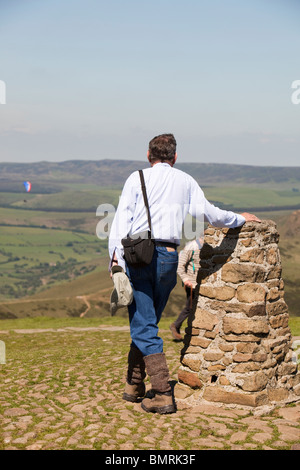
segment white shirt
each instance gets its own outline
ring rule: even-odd
[[[222,210],[208,202],[197,182],[188,174],[171,166],[167,163],[157,163],[151,167],[143,170],[152,224],[152,239],[166,241],[180,245],[183,224],[188,213],[197,219],[209,222],[212,226],[234,228],[242,225],[246,222],[243,216],[230,211]],[[114,252],[119,264],[125,269],[125,262],[123,258],[123,247],[120,240],[128,235],[132,235],[149,230],[148,220],[141,187],[139,172],[135,171],[129,176],[124,185],[117,210],[111,227],[109,239],[109,253],[111,260]]]

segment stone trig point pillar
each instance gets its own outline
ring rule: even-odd
[[[281,264],[278,246],[279,236],[274,221],[265,220],[261,223],[249,222],[237,229],[218,229],[210,226],[205,232],[203,248],[200,253],[201,265],[198,275],[199,291],[186,332],[175,394],[179,399],[189,397],[194,403],[211,402],[256,407],[300,400],[300,376],[292,352],[292,338],[288,323],[289,319],[288,308],[284,298],[284,285],[281,275]]]

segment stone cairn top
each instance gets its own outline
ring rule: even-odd
[[[237,229],[220,229],[209,226],[205,232],[203,247],[200,252],[200,269],[198,273],[198,283],[192,315],[188,321],[178,376],[179,383],[174,391],[178,398],[192,397],[194,401],[232,404],[252,407],[300,400],[300,375],[293,357],[291,332],[288,324],[289,320],[288,308],[284,298],[284,283],[281,277],[282,270],[278,246],[279,236],[275,222],[264,219],[261,223],[249,222]]]

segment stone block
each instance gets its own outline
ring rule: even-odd
[[[222,335],[222,339],[229,342],[258,342],[258,344],[261,340],[261,337],[256,335],[244,334],[230,334],[226,335]]]
[[[249,394],[236,392],[226,391],[220,386],[213,385],[211,386],[207,386],[204,392],[203,397],[207,401],[223,403],[230,404],[235,404],[248,406],[255,407],[267,404],[268,402],[268,397],[266,393],[253,393]]]
[[[208,285],[201,285],[199,290],[200,294],[201,295],[214,299],[223,301],[230,300],[235,296],[235,289],[231,287],[227,286],[221,287],[216,287]]]
[[[280,288],[281,282],[281,280],[277,279],[271,279],[266,282],[266,286],[270,289],[275,288],[275,287]]]
[[[278,375],[282,376],[295,374],[297,371],[297,364],[292,362],[288,363],[281,363],[279,367],[278,368]]]
[[[212,350],[204,353],[204,359],[207,361],[214,362],[219,360],[224,356],[224,352],[216,350]]]
[[[225,334],[233,333],[237,335],[253,333],[254,334],[267,334],[269,331],[269,326],[267,321],[263,320],[243,319],[231,317],[224,317],[223,322],[223,330]]]
[[[178,372],[178,378],[179,382],[181,382],[189,386],[193,389],[200,389],[203,385],[198,375],[192,372],[191,372],[184,370],[179,369]]]
[[[224,265],[222,269],[221,277],[224,282],[228,282],[236,284],[242,282],[263,282],[265,278],[265,273],[264,268],[255,265],[235,263],[231,262]]]
[[[230,385],[230,383],[226,376],[224,375],[222,375],[219,379],[219,381],[220,385],[224,385],[225,386]]]
[[[198,371],[200,370],[201,362],[201,360],[194,356],[197,356],[195,355],[187,354],[182,357],[181,362],[184,365],[188,367],[192,370],[197,372]]]
[[[240,242],[243,246],[247,247],[247,248],[255,245],[255,240],[252,239],[254,238],[244,238],[246,239],[241,239]]]
[[[255,343],[238,343],[236,347],[237,352],[242,353],[249,353],[251,354],[255,352],[259,351],[258,345]]]
[[[270,339],[276,338],[279,336],[286,336],[288,342],[289,341],[292,339],[291,331],[289,327],[288,326],[285,328],[278,328],[275,330],[271,331],[270,335],[269,336]],[[273,317],[276,318],[278,317]]]
[[[176,399],[184,399],[188,397],[193,393],[192,389],[180,383],[177,383],[174,388],[174,395]]]
[[[275,301],[279,299],[281,294],[277,287],[274,287],[269,290],[269,291],[266,298],[269,301]]]
[[[266,352],[262,351],[261,351],[254,354],[252,354],[251,360],[255,362],[265,362],[267,360],[267,356]]]
[[[193,346],[198,346],[205,349],[210,345],[211,341],[211,340],[205,338],[200,336],[193,336],[190,341],[189,344]]]
[[[248,303],[236,301],[229,302],[223,301],[214,300],[210,300],[206,302],[206,307],[217,312],[236,313],[245,313],[249,317],[258,316],[262,316],[266,315],[266,303],[264,302]]]
[[[263,249],[254,248],[254,249],[247,250],[245,253],[241,254],[240,259],[241,261],[246,262],[251,262],[259,264],[262,264],[264,260],[264,253],[265,253]]]
[[[193,321],[193,325],[191,325],[195,328],[204,329],[211,331],[217,325],[219,320],[218,320],[217,316],[213,314],[208,311],[201,308],[197,308],[195,313],[195,317]]]
[[[271,350],[275,350],[274,349],[279,347],[280,348],[285,344],[288,342],[288,338],[285,337],[287,336],[278,336],[274,339],[269,339],[268,341],[268,345]]]
[[[251,283],[247,283],[242,285],[238,286],[237,291],[237,299],[241,302],[251,303],[252,302],[264,302],[266,297],[266,289],[263,285],[259,284]]]
[[[268,382],[268,378],[264,372],[260,371],[252,375],[248,376],[243,376],[238,379],[241,383],[241,388],[245,391],[251,392],[255,392],[262,391],[266,386]]]
[[[274,388],[273,390],[271,387],[268,391],[268,395],[270,402],[279,402],[283,401],[287,399],[289,394],[288,390],[284,388]]]
[[[233,358],[234,361],[239,363],[240,362],[249,362],[251,359],[252,356],[253,355],[249,354],[238,353],[234,355]]]
[[[280,300],[272,302],[268,302],[266,306],[266,311],[269,316],[277,315],[282,314],[288,312],[288,307],[286,303],[283,299],[280,299]]]
[[[265,245],[274,243],[278,243],[279,239],[279,234],[276,232],[272,233],[268,233],[263,237],[263,241]]]
[[[219,364],[215,364],[213,365],[209,365],[207,368],[208,371],[217,371],[224,370],[226,369],[225,365]]]
[[[278,263],[279,259],[279,254],[277,246],[276,247],[272,247],[267,250],[266,253],[266,259],[267,263],[271,265],[275,265]]]
[[[266,306],[265,301],[264,303],[260,303],[246,304],[242,307],[242,311],[249,317],[258,316],[265,316],[266,314]]]
[[[260,365],[253,362],[248,362],[244,363],[240,363],[233,367],[232,372],[237,373],[246,373],[254,371],[260,370],[261,366]]]
[[[223,363],[226,367],[227,366],[233,363],[232,357],[231,359],[228,355],[226,358],[225,356],[222,360],[222,365]]]
[[[266,278],[267,280],[276,279],[280,278],[282,271],[282,267],[280,266],[276,266],[272,268],[271,268],[267,274]]]
[[[297,397],[299,396],[300,398],[300,384],[299,384],[294,387],[293,392]]]
[[[214,327],[216,328],[212,331],[207,330],[204,335],[205,338],[214,339],[215,339],[215,338],[219,333],[219,329],[218,327]]]
[[[229,344],[224,342],[224,343],[219,344],[219,348],[223,351],[225,352],[229,352],[233,351],[234,348],[232,344]]]
[[[186,355],[190,354],[194,354],[199,353],[201,352],[201,348],[197,346],[195,346],[189,345],[185,350],[184,354]]]
[[[287,312],[286,314],[270,317],[269,322],[271,327],[276,329],[277,328],[284,328],[288,327],[289,321],[289,316]]]

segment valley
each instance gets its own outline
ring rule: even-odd
[[[105,316],[109,315],[109,302],[112,285],[108,272],[107,240],[99,240],[96,235],[96,226],[100,219],[96,215],[97,206],[107,203],[117,206],[123,182],[131,171],[142,166],[135,162],[105,161],[96,162],[64,162],[66,165],[43,162],[39,164],[13,164],[0,164],[0,319],[42,316],[58,317]],[[245,167],[243,175],[242,168],[233,166],[230,173],[227,165],[180,164],[183,170],[190,171],[202,187],[207,198],[220,207],[239,212],[245,211],[256,212],[261,219],[273,219],[278,225],[286,298],[292,316],[300,316],[300,277],[299,273],[300,251],[300,172],[284,168],[280,171],[270,168],[262,180],[263,172],[257,167]],[[179,279],[163,315],[168,316],[177,315],[184,304],[185,296]],[[25,194],[22,181],[17,174],[21,169],[25,179],[32,181],[32,191]],[[126,309],[118,311],[118,315],[126,316]],[[116,184],[111,183],[115,176]],[[182,240],[182,248],[186,240]]]

